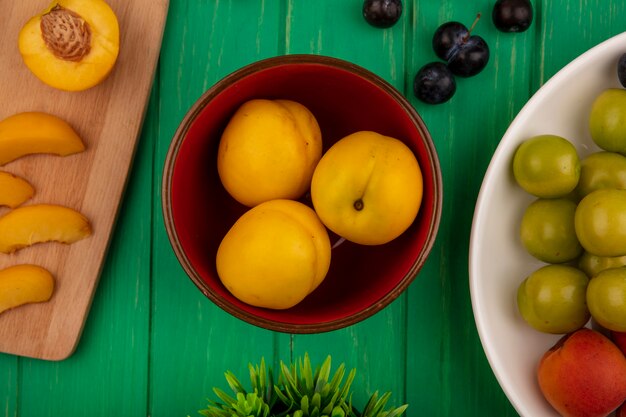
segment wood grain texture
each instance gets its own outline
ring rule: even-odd
[[[16,415],[16,405],[18,397],[18,391],[17,387],[18,383],[18,374],[19,370],[18,365],[18,357],[4,354],[0,354],[0,416],[5,417],[12,417]]]
[[[407,403],[418,405],[423,415],[436,416],[462,415],[516,415],[498,386],[484,356],[473,321],[469,291],[467,266],[469,249],[468,245],[474,204],[485,169],[504,129],[529,96],[527,75],[530,69],[528,65],[512,66],[512,60],[526,61],[525,57],[516,57],[507,43],[515,41],[522,54],[532,55],[532,47],[527,41],[534,38],[529,32],[505,38],[491,23],[491,1],[462,2],[442,1],[436,6],[415,0],[410,36],[410,61],[407,66],[405,92],[428,126],[436,146],[442,170],[444,195],[442,220],[436,244],[423,270],[408,291],[406,381]],[[456,78],[457,91],[450,101],[441,105],[425,105],[412,96],[413,75],[425,64],[438,60],[432,48],[432,36],[439,25],[448,21],[457,21],[470,26],[479,12],[481,17],[472,32],[486,40],[491,50],[489,65],[473,78]]]
[[[173,0],[170,5],[157,76],[129,186],[84,333],[76,353],[66,361],[52,362],[0,354],[0,417],[104,416],[144,417],[198,416],[215,386],[229,391],[223,373],[229,368],[247,384],[247,363],[257,363],[262,357],[276,369],[280,360],[288,362],[308,352],[316,364],[332,354],[334,370],[341,363],[357,370],[353,401],[359,406],[373,390],[392,391],[392,404],[409,403],[406,416],[451,417],[511,417],[517,414],[497,382],[485,356],[473,320],[468,281],[468,243],[475,200],[491,156],[510,122],[535,91],[577,55],[626,28],[626,0],[534,0],[535,21],[529,31],[518,35],[497,32],[490,20],[491,0],[404,1],[403,21],[389,30],[370,28],[361,17],[361,0],[307,2],[296,0]],[[220,78],[253,61],[286,53],[311,53],[331,55],[357,63],[385,78],[407,96],[425,121],[435,141],[444,179],[444,212],[436,244],[426,264],[406,293],[379,314],[349,328],[317,335],[278,334],[251,326],[226,314],[203,296],[185,275],[173,253],[164,229],[160,200],[163,163],[174,131],[193,102]],[[474,30],[489,43],[492,58],[484,72],[470,79],[458,79],[458,91],[450,102],[437,106],[424,105],[412,96],[413,76],[422,65],[436,59],[430,43],[437,25],[453,19],[470,25],[479,11],[484,14]],[[4,13],[28,15],[39,8],[7,2]],[[0,33],[0,51],[15,43],[8,30]],[[9,113],[12,103],[0,110]]]
[[[287,4],[286,50],[290,53],[305,53],[327,55],[350,61],[371,71],[383,78],[402,91],[404,85],[405,51],[405,32],[410,22],[403,20],[389,30],[373,30],[360,15],[360,1],[348,1],[320,0],[313,2],[290,0]],[[281,336],[282,345],[290,340],[292,344],[291,358],[301,357],[307,352],[316,363],[321,363],[328,355],[332,356],[334,370],[343,362],[347,369],[356,369],[355,393],[352,399],[356,408],[362,408],[373,391],[390,391],[394,394],[389,405],[400,405],[404,403],[404,384],[405,380],[404,363],[406,298],[402,296],[385,309],[361,323],[347,328],[319,335]],[[337,20],[341,16],[341,27],[331,31],[327,30],[329,23]],[[411,4],[406,4],[404,13],[410,14]],[[389,372],[390,368],[398,371]]]
[[[35,186],[36,194],[30,203],[51,203],[65,205],[81,212],[91,221],[93,232],[91,237],[71,245],[41,244],[0,257],[0,268],[21,263],[33,263],[47,268],[56,278],[55,292],[50,302],[25,306],[7,312],[0,317],[0,351],[32,357],[54,360],[67,358],[75,349],[95,291],[140,131],[157,62],[168,5],[167,1],[122,2],[112,1],[111,6],[118,17],[121,35],[120,52],[116,66],[108,78],[100,85],[81,93],[67,93],[48,87],[35,78],[23,64],[17,48],[17,35],[24,21],[48,5],[36,0],[13,4],[0,18],[0,24],[4,29],[0,37],[3,58],[0,62],[0,96],[15,98],[5,103],[0,110],[0,119],[18,112],[37,110],[54,114],[66,120],[75,128],[86,144],[86,151],[66,158],[38,155],[21,159],[7,165],[7,170],[28,179]]]
[[[228,391],[224,373],[227,368],[247,379],[249,362],[256,363],[263,357],[270,363],[274,362],[275,338],[273,333],[248,325],[222,311],[201,294],[186,275],[175,257],[165,231],[160,203],[160,194],[164,159],[175,131],[185,114],[197,98],[214,83],[231,72],[255,60],[278,54],[281,10],[277,1],[257,1],[221,0],[205,2],[172,1],[162,51],[158,84],[160,101],[159,108],[160,123],[155,152],[153,255],[152,282],[150,380],[150,415],[154,417],[197,415],[197,410],[206,407],[207,398],[215,398],[211,388],[217,386]]]

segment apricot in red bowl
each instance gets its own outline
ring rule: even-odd
[[[371,316],[387,306],[401,294],[416,277],[433,247],[440,221],[442,198],[442,182],[439,162],[431,136],[421,118],[406,98],[386,81],[365,69],[340,59],[314,55],[288,55],[261,60],[235,71],[218,82],[201,96],[184,118],[174,136],[165,162],[162,188],[162,203],[166,229],[174,251],[183,268],[200,291],[223,310],[249,323],[271,330],[292,333],[318,333],[346,327]],[[291,308],[280,310],[255,307],[238,300],[222,284],[216,272],[216,253],[221,241],[235,221],[249,209],[230,196],[221,183],[217,169],[217,154],[221,135],[233,114],[245,102],[258,98],[293,100],[305,106],[315,115],[321,130],[324,151],[345,136],[358,131],[372,131],[401,140],[413,151],[422,171],[423,179],[422,201],[416,218],[406,231],[390,242],[380,245],[362,245],[346,241],[329,231],[333,246],[329,270],[323,282],[301,302]],[[308,192],[300,201],[312,207]]]

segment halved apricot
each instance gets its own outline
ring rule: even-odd
[[[53,87],[68,91],[81,91],[97,85],[105,79],[115,65],[119,51],[119,25],[115,13],[104,0],[55,0],[41,13],[31,18],[20,31],[18,42],[20,52],[26,65],[41,81]]]

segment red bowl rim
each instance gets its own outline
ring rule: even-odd
[[[265,329],[284,333],[303,334],[320,333],[340,329],[357,323],[375,314],[390,304],[411,284],[424,264],[434,245],[441,219],[441,212],[443,196],[443,187],[440,164],[432,138],[421,117],[407,99],[393,86],[385,80],[372,72],[350,62],[334,57],[309,54],[293,54],[272,57],[253,62],[229,74],[217,82],[198,98],[188,111],[173,136],[164,164],[161,195],[163,216],[166,230],[170,243],[179,262],[188,276],[199,290],[216,305],[228,313],[244,321]],[[289,65],[291,64],[308,64],[325,65],[348,71],[368,80],[378,86],[401,106],[418,129],[428,153],[429,169],[432,174],[433,203],[434,207],[425,244],[412,266],[394,289],[369,306],[352,315],[326,322],[307,324],[280,322],[266,319],[240,309],[225,301],[208,286],[193,266],[184,251],[177,234],[172,211],[171,187],[173,178],[174,168],[178,153],[187,134],[196,117],[212,99],[233,83],[255,72],[277,66]]]

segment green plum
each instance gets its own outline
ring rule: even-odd
[[[547,265],[535,271],[526,278],[517,289],[517,303],[518,309],[524,320],[535,329],[545,333],[562,334],[571,332],[583,327],[591,317],[586,302],[586,293],[589,280],[584,272],[574,267],[566,265]]]
[[[599,324],[605,328],[613,331],[622,332],[626,331],[626,267],[625,267],[604,270],[590,281],[587,291],[587,304],[592,316]]]
[[[589,118],[589,127],[591,136],[593,140],[598,146],[604,150],[626,154],[626,90],[613,88],[607,89],[600,93],[593,102]]]
[[[626,256],[626,190],[602,189],[590,193],[579,202],[575,214],[575,232],[580,243],[585,250],[595,255],[609,257]]]
[[[527,192],[537,197],[544,198],[553,198],[565,196],[575,189],[580,177],[580,160],[575,147],[565,138],[554,135],[539,135],[524,141],[516,150],[513,160],[513,172],[516,182]]]
[[[563,198],[536,200],[527,207],[522,218],[520,229],[520,236],[523,245],[530,254],[539,260],[549,263],[562,263],[570,261],[578,257],[582,252],[582,248],[576,236],[574,219],[577,205],[571,200]]]
[[[577,193],[581,198],[594,191],[608,188],[619,189],[626,189],[626,157],[620,154],[613,152],[604,151],[591,154],[581,161],[581,173],[577,188]]]
[[[608,269],[626,266],[626,256],[608,257],[595,255],[585,251],[579,259],[578,266],[582,271],[586,273],[589,278],[592,278],[602,271]]]

